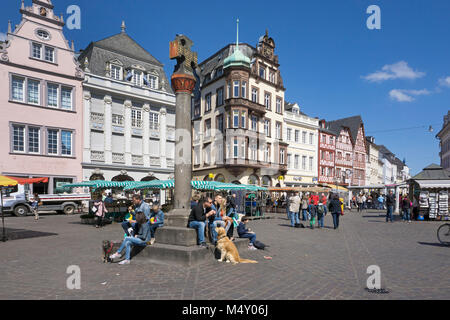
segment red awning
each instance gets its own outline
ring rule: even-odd
[[[48,177],[30,178],[21,178],[17,177],[7,176],[9,178],[17,181],[19,185],[20,184],[22,185],[26,184],[41,183],[47,183],[48,181]]]

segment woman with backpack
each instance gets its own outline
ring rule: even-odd
[[[324,227],[324,217],[326,213],[326,206],[321,202],[320,202],[317,207],[317,217],[318,227],[319,229]]]

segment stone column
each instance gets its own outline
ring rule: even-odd
[[[160,147],[160,155],[161,167],[163,168],[167,168],[166,144],[167,142],[167,124],[166,117],[167,111],[165,107],[160,108],[159,119],[160,117],[159,125]]]
[[[149,116],[150,108],[149,104],[144,104],[143,109],[143,136],[142,140],[143,146],[142,151],[143,149],[143,161],[144,167],[150,167],[150,153],[149,148],[150,142],[149,138],[150,138],[150,128]]]
[[[111,96],[105,96],[104,99],[104,142],[105,162],[107,164],[112,164],[112,100]]]
[[[91,95],[89,91],[85,91],[83,97],[84,97],[83,120],[83,162],[88,163],[90,162],[90,147],[91,149],[90,142],[91,137],[90,134],[90,128],[91,106]]]
[[[125,112],[124,113],[124,125],[125,153],[125,165],[130,166],[132,165],[131,144],[132,129],[131,126],[131,110],[132,104],[130,100],[126,100],[124,103]]]

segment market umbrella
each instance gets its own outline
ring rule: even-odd
[[[5,176],[1,176],[0,174],[0,207],[2,218],[2,241],[4,242],[6,241],[6,237],[4,221],[3,202],[3,187],[14,186],[18,184],[18,182],[17,181]]]

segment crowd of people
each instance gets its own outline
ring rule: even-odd
[[[339,217],[344,214],[343,207],[343,203],[339,198],[339,194],[330,194],[328,198],[324,193],[319,194],[315,193],[305,194],[300,198],[299,193],[295,192],[288,197],[286,209],[288,218],[290,221],[291,227],[299,227],[301,225],[300,219],[305,222],[309,220],[309,225],[311,229],[314,229],[316,222],[319,229],[324,227],[324,217],[328,212],[332,213],[334,230],[339,228]]]

